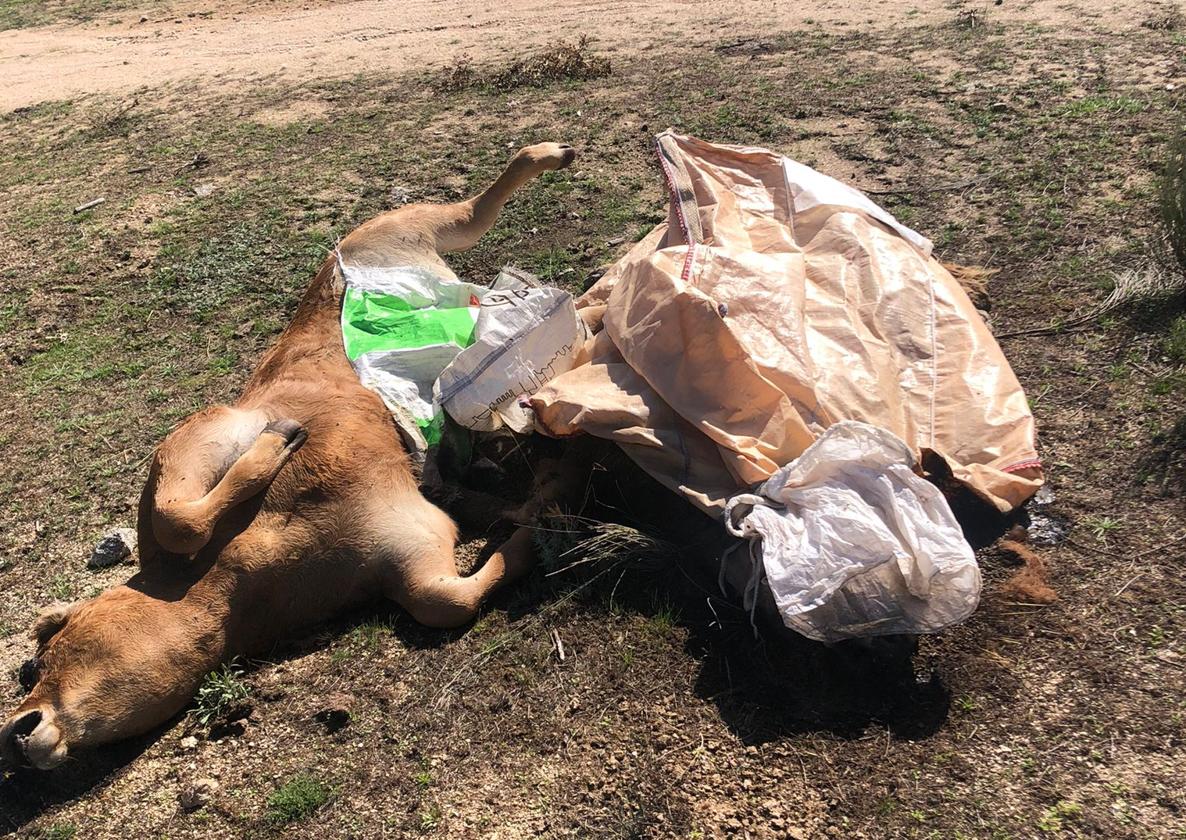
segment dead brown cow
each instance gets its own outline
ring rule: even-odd
[[[494,587],[521,574],[531,562],[531,533],[523,526],[472,576],[460,577],[454,559],[455,523],[422,496],[389,413],[378,397],[360,384],[344,352],[339,319],[343,286],[334,256],[320,268],[287,330],[262,360],[235,407],[209,408],[190,417],[159,446],[139,507],[140,571],[131,580],[90,600],[46,611],[32,629],[37,644],[35,686],[0,731],[0,750],[9,763],[50,769],[75,750],[147,732],[183,709],[206,672],[234,656],[261,651],[302,627],[326,619],[342,608],[381,594],[397,602],[422,624],[450,628],[467,622]],[[568,145],[543,143],[521,149],[495,183],[477,198],[456,204],[405,206],[356,228],[339,246],[343,262],[372,266],[421,265],[449,271],[438,254],[470,248],[492,224],[511,193],[538,174],[568,166],[576,155]]]

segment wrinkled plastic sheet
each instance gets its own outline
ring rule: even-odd
[[[911,449],[889,431],[854,421],[841,421],[829,427],[799,458],[781,469],[752,493],[735,495],[727,505],[725,522],[732,534],[760,545],[766,581],[785,624],[804,635],[824,642],[877,635],[936,631],[966,618],[976,608],[982,583],[975,557],[940,490],[915,473]]]
[[[441,268],[409,265],[379,267],[342,264],[340,268],[345,285],[341,320],[345,351],[363,385],[376,392],[388,407],[412,456],[420,461],[440,442],[445,413],[464,428],[481,432],[507,427],[518,432],[530,431],[534,422],[524,400],[552,378],[573,368],[589,334],[568,292],[539,285],[531,274],[505,267],[490,287],[463,282]]]
[[[671,194],[670,216],[620,260],[576,304],[594,334],[587,346],[587,360],[540,388],[531,400],[538,429],[557,436],[587,433],[615,441],[652,476],[722,522],[731,500],[765,486],[770,503],[782,505],[771,478],[796,462],[832,426],[851,420],[888,433],[903,446],[891,475],[902,478],[928,450],[944,458],[956,479],[1004,513],[1023,503],[1042,483],[1033,422],[1024,394],[1001,350],[963,290],[931,254],[931,243],[849,186],[766,150],[713,144],[668,132],[657,137],[658,154]],[[815,638],[935,630],[974,608],[980,579],[962,566],[953,579],[966,596],[958,609],[921,610],[883,580],[876,591],[856,584],[820,589],[847,600],[848,615],[825,620],[827,603],[817,603],[814,630],[788,606],[782,615],[787,624]],[[802,542],[795,557],[757,529],[748,536],[763,559],[767,581],[793,580],[811,601],[802,559]],[[954,520],[932,509],[947,502],[910,481],[896,510],[914,509],[918,535]],[[929,540],[904,541],[917,569],[937,568],[941,558]],[[919,579],[897,553],[884,553],[915,584]],[[906,587],[911,599],[932,600],[932,590]],[[862,539],[877,542],[878,523],[870,521]],[[824,563],[817,571],[820,581],[833,578]],[[860,604],[869,606],[863,627]]]

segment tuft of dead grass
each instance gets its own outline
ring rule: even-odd
[[[1167,241],[1172,252],[1179,266],[1186,272],[1186,130],[1181,130],[1171,143],[1165,172],[1161,182],[1159,199],[1161,215]]]
[[[515,61],[498,71],[486,74],[476,67],[468,54],[462,54],[445,72],[441,85],[444,91],[456,91],[468,88],[487,88],[498,91],[506,91],[521,87],[542,87],[565,80],[585,80],[605,77],[611,73],[610,59],[593,53],[587,36],[582,35],[576,42],[569,42],[561,40],[526,58]]]
[[[677,555],[678,551],[672,544],[630,526],[557,512],[545,515],[534,536],[541,565],[549,577],[579,567],[586,567],[590,571],[599,572],[618,565],[660,563]]]

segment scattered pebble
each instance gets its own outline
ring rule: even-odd
[[[87,565],[88,569],[97,569],[106,568],[117,564],[130,557],[135,549],[137,541],[136,533],[133,529],[125,528],[119,528],[110,532],[102,538],[93,551]]]
[[[198,780],[183,787],[179,794],[179,802],[181,809],[188,812],[196,810],[206,805],[219,788],[219,783],[212,779],[207,778]]]

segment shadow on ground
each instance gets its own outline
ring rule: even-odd
[[[47,811],[57,806],[98,791],[114,783],[131,763],[153,744],[160,736],[174,725],[174,720],[145,735],[92,751],[71,759],[52,771],[42,771],[26,768],[0,771],[0,829],[14,832]]]
[[[803,733],[824,732],[839,738],[862,738],[870,725],[884,726],[897,739],[919,740],[934,734],[947,720],[950,694],[938,673],[916,667],[917,640],[911,637],[889,637],[831,645],[810,641],[781,626],[772,601],[749,613],[720,591],[717,578],[725,537],[717,524],[644,474],[617,449],[606,446],[582,454],[591,478],[581,502],[581,515],[597,522],[616,521],[652,535],[675,550],[660,558],[625,562],[612,561],[612,575],[596,564],[575,566],[575,570],[547,576],[542,569],[521,585],[496,595],[489,608],[505,613],[512,627],[542,614],[577,593],[577,609],[628,611],[680,626],[687,632],[685,651],[700,664],[692,691],[716,708],[722,720],[745,745],[756,745]],[[49,773],[21,769],[6,775],[0,783],[0,821],[14,831],[54,807],[103,788],[118,779],[130,763],[184,717],[184,713],[148,735],[90,752]],[[260,663],[278,664],[305,656],[371,626],[382,625],[408,650],[446,649],[469,630],[441,631],[421,627],[392,605],[386,604],[357,610],[271,651]],[[505,481],[521,488],[531,483],[531,453],[519,450],[497,470],[480,452],[474,456],[484,472],[483,489],[498,492]],[[976,524],[968,536],[978,546],[998,537],[1007,523],[990,521],[978,500],[956,499],[953,506]],[[479,564],[502,541],[504,524],[486,533],[490,538]],[[544,454],[555,456],[552,443],[544,443]]]

